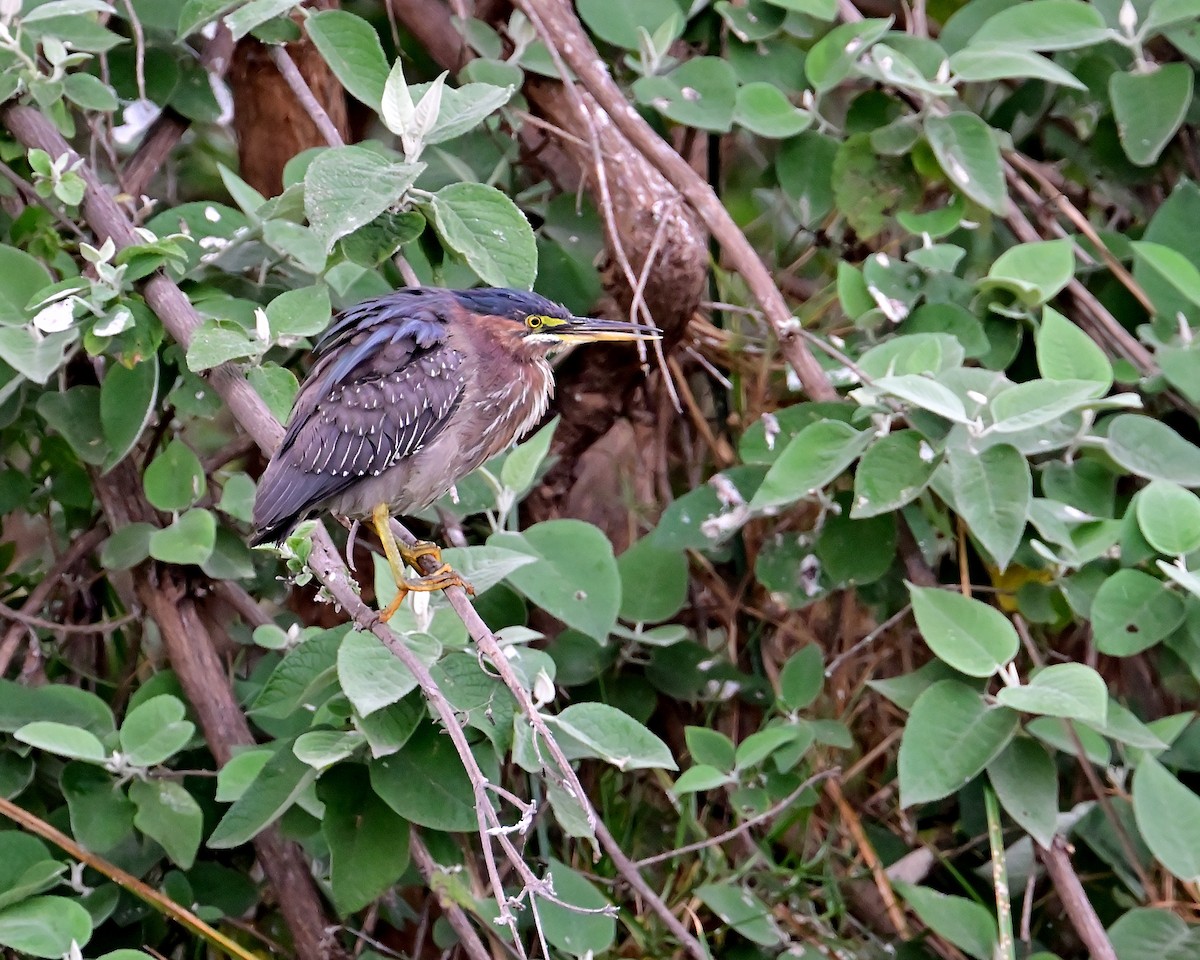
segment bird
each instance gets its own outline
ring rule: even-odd
[[[430,505],[469,473],[525,435],[544,418],[555,386],[549,357],[564,346],[581,342],[654,340],[663,332],[649,325],[578,316],[537,293],[505,288],[448,289],[410,286],[356,304],[339,313],[313,347],[313,364],[299,389],[282,439],[259,480],[253,509],[251,546],[282,542],[299,522],[325,512],[373,523],[397,585],[397,595],[380,616],[387,622],[409,591],[433,591],[467,583],[443,562],[437,545],[423,541],[409,548],[395,542],[389,519]],[[419,559],[428,554],[439,564],[437,571],[410,581],[404,574],[405,562],[420,572]]]

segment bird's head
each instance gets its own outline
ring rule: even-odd
[[[557,346],[586,342],[652,340],[659,339],[663,333],[657,327],[612,320],[575,316],[562,306],[535,293],[503,288],[478,288],[454,292],[458,302],[470,313],[492,319],[494,332],[512,342],[517,342],[548,351]]]

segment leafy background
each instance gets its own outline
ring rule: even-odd
[[[1200,12],[1197,0],[915,0],[907,6],[850,0],[391,1],[11,0],[0,4],[0,271],[0,565],[0,813],[0,945],[30,957],[337,956],[536,955],[1191,958],[1200,878],[1200,544],[1198,160],[1193,90]],[[372,618],[395,588],[366,540],[309,524],[278,552],[245,547],[255,479],[280,432],[312,341],[339,308],[407,283],[477,284],[534,288],[578,311],[652,319],[667,331],[660,353],[594,348],[561,359],[555,417],[410,525],[453,545],[446,557],[476,585],[403,610],[386,628]]]

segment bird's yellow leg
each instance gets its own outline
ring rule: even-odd
[[[407,580],[404,575],[404,565],[406,561],[416,569],[416,562],[422,556],[430,555],[441,561],[440,549],[434,544],[420,541],[411,548],[406,548],[397,543],[390,530],[390,514],[386,504],[378,504],[372,512],[372,522],[383,546],[397,589],[397,595],[380,615],[382,621],[387,622],[396,612],[409,592],[434,592],[453,586],[460,586],[473,596],[473,587],[447,564],[442,563],[439,569],[414,581]]]

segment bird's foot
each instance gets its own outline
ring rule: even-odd
[[[441,547],[431,541],[417,540],[410,546],[397,542],[398,551],[405,562],[414,569],[421,573],[419,562],[422,557],[431,556],[440,566],[438,571],[427,575],[433,577],[449,567],[442,562]]]
[[[397,584],[397,594],[385,609],[380,614],[380,621],[387,623],[396,612],[410,592],[434,592],[457,586],[462,588],[471,596],[476,595],[473,586],[447,564],[443,564],[439,569],[416,580],[401,579]]]

